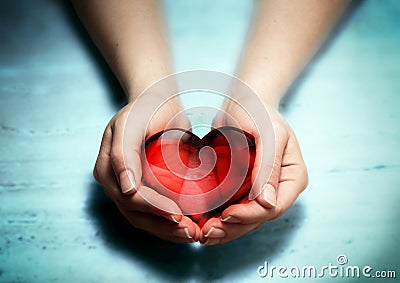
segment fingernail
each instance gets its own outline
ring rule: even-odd
[[[178,224],[180,223],[177,219],[175,215],[171,215],[171,217],[172,221]]]
[[[204,237],[209,238],[207,237],[216,238],[220,238],[225,237],[226,234],[224,230],[218,228],[212,227],[211,228],[208,232]]]
[[[183,228],[187,238],[191,239],[192,238],[189,233],[188,228]]]
[[[241,220],[237,218],[231,216],[227,216],[227,217],[221,219],[222,222],[231,223],[241,223]]]
[[[126,194],[134,190],[135,188],[134,182],[134,178],[132,172],[129,170],[123,170],[125,171],[121,172],[119,180],[120,180],[120,184],[122,192],[125,194]]]
[[[227,217],[221,219],[222,222],[226,222],[232,218],[231,216],[227,216]]]
[[[270,184],[266,184],[263,188],[263,190],[261,194],[261,197],[268,203],[272,206],[275,207],[276,205],[276,191],[274,187]]]
[[[189,233],[188,228],[184,227],[186,228],[181,228],[174,231],[173,234],[176,236],[184,238],[192,239],[192,238]]]

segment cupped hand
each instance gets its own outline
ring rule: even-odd
[[[157,112],[148,125],[146,117],[154,108],[150,103],[159,104],[163,98],[153,95],[150,102],[143,103],[131,102],[119,111],[108,124],[104,132],[94,171],[94,177],[105,189],[106,194],[113,200],[123,215],[133,226],[165,240],[176,242],[190,242],[197,241],[200,236],[200,228],[189,218],[183,215],[179,207],[171,200],[159,194],[154,190],[143,185],[142,181],[141,156],[142,144],[145,138],[154,134],[168,126],[178,126],[182,128],[188,128],[188,121],[184,118],[175,119],[173,124],[168,124],[171,120],[180,110],[180,104],[175,100],[171,100],[166,103],[162,103],[162,107]],[[129,150],[124,149],[124,143],[129,145]],[[125,135],[128,130],[130,135]]]
[[[259,192],[254,200],[249,200],[243,203],[231,205],[223,211],[221,217],[210,219],[202,228],[202,235],[200,241],[207,245],[223,244],[238,238],[257,228],[266,222],[278,218],[290,208],[300,194],[306,187],[308,183],[308,176],[306,168],[297,139],[293,131],[277,110],[271,107],[267,107],[271,120],[275,137],[275,159],[271,170],[269,161],[265,159],[268,156],[262,154],[261,140],[264,136],[265,127],[257,127],[252,123],[243,110],[235,104],[229,103],[226,109],[225,114],[216,118],[213,126],[218,127],[231,123],[232,118],[239,124],[238,126],[255,137],[256,149],[256,157],[253,172],[259,172],[252,176],[253,189]],[[270,176],[265,172],[271,172]],[[258,189],[253,187],[258,185]]]

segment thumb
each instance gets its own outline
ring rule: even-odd
[[[129,113],[130,113],[129,108],[125,108],[121,114],[117,117],[111,126],[113,134],[112,140],[111,159],[112,166],[121,189],[122,193],[127,194],[133,194],[139,187],[142,174],[141,161],[141,149],[144,133],[140,126],[134,129],[136,130],[126,129]]]
[[[267,208],[272,208],[276,206],[277,198],[277,192],[279,184],[283,154],[287,143],[287,138],[281,139],[282,136],[275,133],[275,141],[273,145],[264,138],[263,142],[256,141],[256,156],[253,171],[254,178],[252,190],[249,197],[251,199],[255,199],[263,206]]]

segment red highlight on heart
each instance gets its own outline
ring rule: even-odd
[[[170,129],[157,133],[145,141],[145,153],[142,159],[143,177],[144,184],[152,188],[161,194],[175,201],[184,213],[188,215],[201,226],[211,217],[218,217],[223,210],[229,205],[245,201],[251,188],[251,178],[255,156],[255,144],[253,136],[237,128],[231,127],[221,127],[211,131],[201,139],[192,132],[179,129]]]

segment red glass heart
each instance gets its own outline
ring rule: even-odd
[[[159,193],[168,197],[176,202],[184,214],[188,214],[201,227],[209,218],[218,216],[228,205],[245,201],[251,188],[251,177],[255,156],[255,145],[253,136],[239,129],[232,127],[222,127],[211,131],[201,139],[194,133],[180,129],[171,129],[157,133],[145,141],[145,155],[142,159],[143,179],[144,184],[154,189]]]

